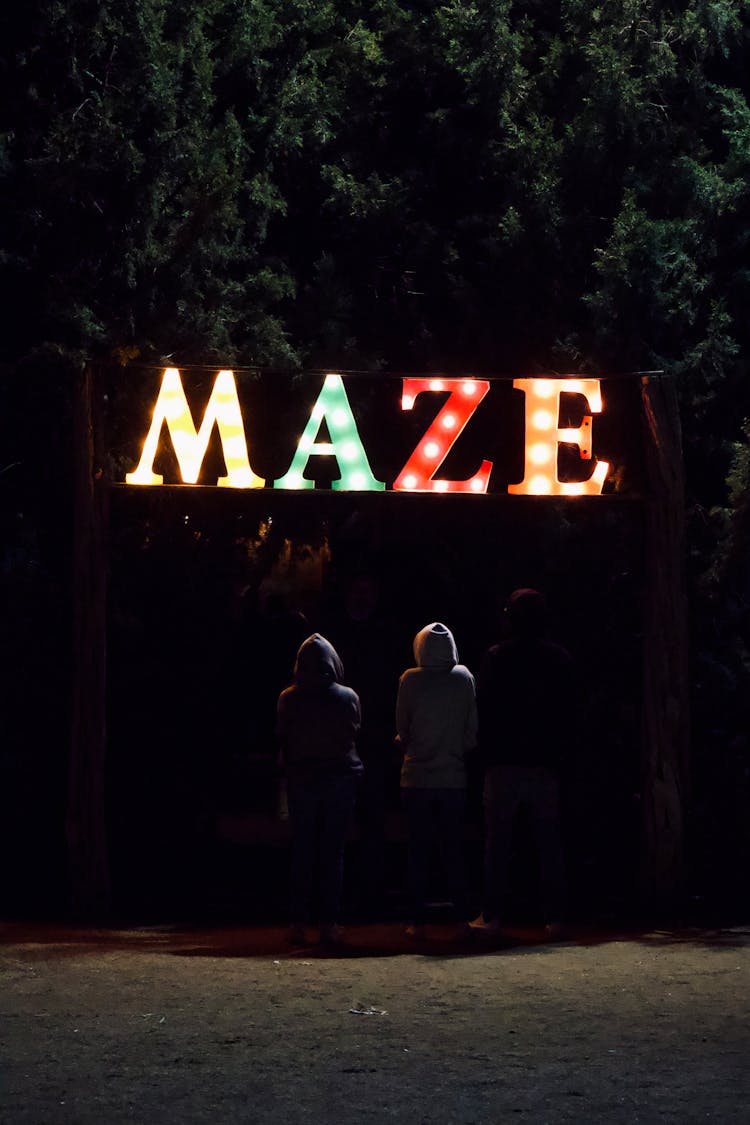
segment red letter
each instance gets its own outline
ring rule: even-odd
[[[489,381],[472,379],[438,378],[408,378],[403,380],[402,409],[411,410],[418,394],[428,391],[441,392],[450,391],[450,396],[422,438],[393,484],[393,490],[428,492],[463,492],[486,493],[493,462],[484,460],[474,476],[464,481],[436,480],[432,478],[446,457],[460,433],[489,389]]]

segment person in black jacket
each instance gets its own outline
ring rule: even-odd
[[[343,665],[333,646],[317,632],[306,639],[297,652],[293,685],[282,691],[277,704],[277,732],[280,744],[280,757],[287,779],[289,813],[292,835],[291,909],[291,940],[296,943],[304,942],[312,891],[313,866],[318,859],[320,941],[333,944],[341,939],[337,924],[342,890],[344,850],[358,782],[363,770],[355,745],[361,722],[359,697],[343,683]]]
[[[536,840],[540,868],[542,903],[548,933],[553,936],[560,932],[565,896],[564,864],[560,822],[560,779],[570,740],[568,732],[576,705],[572,659],[566,650],[546,637],[547,614],[543,595],[526,587],[513,592],[506,608],[511,634],[508,640],[490,648],[485,656],[478,683],[479,742],[484,764],[485,856],[483,911],[472,927],[491,932],[500,932],[508,892],[509,864],[514,819],[520,806],[526,805]]]

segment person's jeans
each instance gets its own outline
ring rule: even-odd
[[[486,921],[501,918],[505,909],[509,890],[510,858],[514,819],[521,804],[527,807],[537,847],[540,872],[542,907],[546,922],[560,921],[563,912],[565,895],[564,864],[560,822],[560,785],[556,773],[549,768],[501,765],[490,768],[486,773],[484,787],[485,833],[485,861],[483,915]]]
[[[435,789],[403,787],[402,800],[407,822],[409,878],[414,924],[425,923],[431,858],[434,851],[438,851],[451,898],[458,918],[464,922],[467,917],[467,898],[464,859],[464,834],[466,795],[463,789]]]
[[[306,782],[290,780],[288,786],[288,802],[292,839],[291,887],[291,920],[294,925],[304,925],[309,921],[315,863],[318,862],[318,920],[321,925],[331,925],[337,921],[340,907],[343,878],[344,853],[348,828],[352,814],[358,779],[355,774],[322,775]]]

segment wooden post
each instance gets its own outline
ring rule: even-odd
[[[79,373],[75,399],[74,440],[74,468],[73,631],[73,654],[71,704],[71,728],[66,825],[71,905],[74,912],[85,917],[100,916],[110,907],[110,889],[105,810],[106,697],[106,578],[107,562],[105,542],[107,499],[105,482],[97,477],[94,438],[94,378],[90,367]]]
[[[685,823],[689,797],[689,690],[687,604],[685,564],[685,488],[678,402],[674,379],[667,377],[643,377],[641,383],[648,496],[646,504],[642,785],[642,848],[641,889],[644,900],[652,906],[667,906],[676,902],[684,891],[686,874]]]

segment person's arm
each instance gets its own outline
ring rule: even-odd
[[[352,709],[353,711],[353,720],[352,720],[355,739],[359,734],[362,723],[362,715],[361,702],[359,696],[353,691]]]
[[[583,713],[583,695],[582,686],[572,658],[566,650],[562,650],[557,680],[558,703],[556,709],[559,715],[578,716]],[[579,749],[579,724],[574,721],[562,723],[558,728],[558,765],[560,769],[570,770],[578,756]]]
[[[477,741],[478,759],[485,768],[489,763],[497,741],[497,713],[498,709],[497,694],[498,688],[495,673],[496,656],[490,648],[484,655],[479,672],[476,695],[478,719],[478,736]]]
[[[407,680],[403,675],[399,682],[396,706],[396,727],[397,733],[396,740],[401,749],[404,754],[409,742],[411,719],[411,711],[409,699],[410,691]]]
[[[278,746],[277,757],[277,768],[283,772],[285,765],[286,737],[287,727],[287,713],[284,693],[282,693],[277,702],[277,719],[275,731]]]
[[[478,722],[476,696],[475,686],[473,677],[469,676],[469,682],[467,686],[467,692],[468,696],[464,734],[464,752],[470,751],[476,749],[478,738]]]

